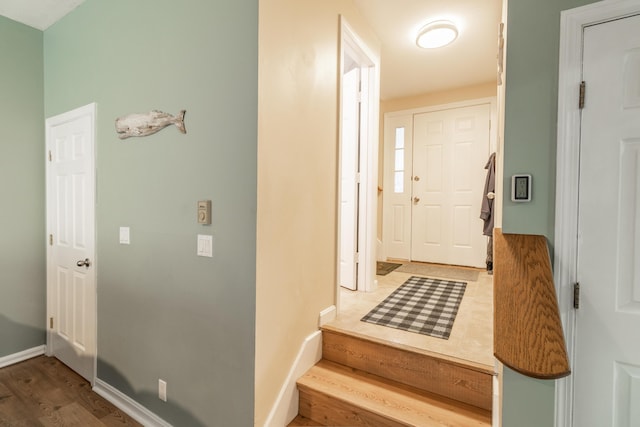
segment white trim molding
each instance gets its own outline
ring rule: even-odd
[[[46,345],[42,345],[33,348],[9,355],[0,358],[0,368],[2,368],[39,356],[45,354]]]
[[[318,330],[307,337],[303,343],[286,379],[270,412],[264,425],[266,427],[279,427],[288,425],[298,414],[299,404],[299,394],[296,383],[297,380],[312,367],[319,362],[322,357],[322,332]]]
[[[362,97],[361,120],[367,122],[361,129],[363,136],[361,143],[361,179],[362,187],[360,195],[359,234],[360,260],[358,264],[358,278],[357,291],[373,292],[377,289],[376,270],[377,213],[378,198],[377,194],[378,182],[379,101],[380,97],[380,56],[370,48],[350,25],[344,16],[340,14],[340,59],[339,88],[341,105],[343,83],[342,82],[345,55],[353,55],[361,68],[363,89],[361,93]],[[336,270],[336,306],[340,311],[339,300],[340,291],[339,268]],[[340,266],[340,247],[338,243],[336,265]],[[340,235],[340,223],[338,229],[338,242]],[[342,144],[340,135],[338,144]],[[342,113],[340,106],[340,118]]]
[[[173,426],[137,402],[107,383],[101,380],[96,378],[95,383],[93,387],[93,391],[101,396],[131,417],[146,427],[171,427]]]
[[[559,70],[557,154],[556,173],[556,201],[554,259],[554,275],[561,317],[565,334],[569,359],[573,367],[575,359],[575,313],[573,307],[573,285],[577,279],[577,252],[579,168],[581,114],[578,106],[579,88],[582,76],[583,31],[585,27],[640,13],[640,0],[612,0],[599,2],[562,12],[561,17]],[[560,427],[571,427],[573,423],[572,413],[573,407],[573,375],[556,381],[555,396],[555,426]]]
[[[320,312],[319,318],[319,322],[318,326],[321,327],[330,322],[336,319],[337,313],[337,309],[335,305],[331,305]]]

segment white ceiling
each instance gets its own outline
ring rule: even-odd
[[[381,59],[381,99],[389,99],[444,90],[471,85],[496,81],[497,65],[498,35],[502,4],[501,0],[355,0],[356,5],[377,34],[382,44]],[[415,41],[418,30],[428,22],[446,18],[457,24],[459,29],[459,37],[453,44],[439,49],[426,50],[417,48]]]
[[[377,34],[382,44],[381,61],[381,98],[388,99],[440,91],[459,87],[495,81],[496,71],[497,39],[502,0],[354,0],[361,12]],[[0,0],[0,14],[38,29],[44,30],[81,4],[85,0]],[[459,38],[451,45],[440,49],[424,50],[416,47],[415,40],[417,30],[430,21],[445,18],[459,25]]]
[[[44,30],[77,7],[85,0],[0,0],[0,15],[7,17],[13,20],[41,30]]]

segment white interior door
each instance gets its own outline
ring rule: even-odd
[[[574,376],[574,427],[602,426],[627,427],[640,425],[640,311],[640,15],[588,27],[584,31],[583,76],[587,90],[586,104],[582,114],[580,158],[580,177],[577,275],[581,290],[580,307],[577,312],[576,322]]]
[[[479,217],[481,203],[486,174],[484,167],[489,156],[491,104],[478,105],[418,114],[414,115],[413,138],[413,169],[411,203],[411,259],[419,261],[480,267],[486,266],[486,239],[481,232],[483,224]]]
[[[344,73],[342,81],[342,108],[340,165],[341,169],[340,178],[340,264],[339,285],[352,290],[357,290],[358,215],[359,207],[359,134],[360,108],[359,103],[360,69],[354,62],[352,68]]]
[[[48,354],[53,355],[91,382],[94,382],[96,357],[96,285],[95,262],[95,183],[94,146],[95,103],[46,120],[47,139],[47,210],[48,224],[47,283],[47,300],[49,322],[48,335]]]

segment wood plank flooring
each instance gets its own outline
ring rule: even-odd
[[[55,358],[40,356],[11,366],[0,369],[0,426],[23,427],[32,426],[55,427],[91,427],[96,426],[119,427],[142,426],[93,391],[88,382]]]

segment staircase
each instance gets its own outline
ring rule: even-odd
[[[389,343],[376,341],[327,326],[323,327],[323,359],[298,380],[299,399],[299,416],[288,426],[366,426],[385,427],[408,426],[491,426],[492,390],[492,370],[482,365],[467,363],[445,356],[396,347]]]

